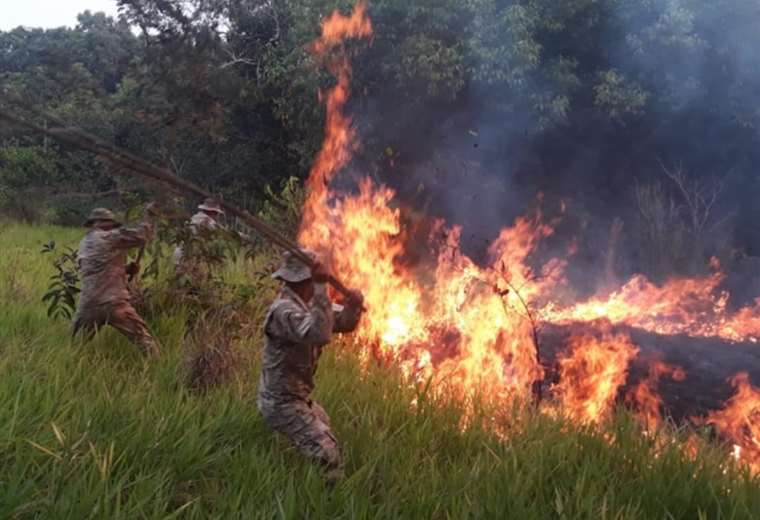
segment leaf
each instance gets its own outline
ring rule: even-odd
[[[74,298],[72,294],[68,293],[67,292],[64,296],[64,300],[67,305],[71,307],[74,307],[76,303]]]

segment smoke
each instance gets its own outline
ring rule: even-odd
[[[760,255],[760,211],[756,202],[760,193],[757,166],[760,162],[759,115],[760,63],[758,59],[760,7],[748,0],[726,0],[709,3],[672,0],[638,3],[609,1],[569,11],[541,2],[533,20],[527,7],[520,7],[520,25],[515,25],[515,5],[500,9],[483,1],[492,10],[454,26],[464,46],[471,45],[465,83],[453,101],[439,98],[424,100],[382,88],[354,102],[351,107],[363,146],[354,166],[356,171],[369,172],[398,191],[401,202],[422,213],[462,226],[464,251],[478,261],[500,229],[535,205],[540,193],[545,212],[555,215],[566,202],[565,221],[548,247],[560,255],[574,239],[580,246],[569,273],[580,286],[600,288],[600,271],[612,265],[620,277],[641,271],[654,277],[676,274],[695,274],[693,265],[706,266],[711,255],[729,261],[734,250]],[[661,185],[666,202],[676,204],[686,227],[687,205],[677,186],[663,174],[663,166],[682,168],[693,182],[707,185],[717,178],[724,186],[710,213],[700,259],[687,245],[665,273],[654,271],[646,257],[648,244],[636,194],[637,186]],[[483,78],[483,70],[494,71],[494,63],[483,64],[472,42],[514,48],[518,29],[540,47],[540,62],[501,83]],[[485,15],[513,24],[495,44],[492,33],[479,34]],[[607,258],[614,225],[621,228],[615,259]],[[500,65],[505,76],[513,73],[520,61],[513,56]],[[564,25],[559,29],[549,27],[556,20]],[[380,20],[377,38],[384,29]]]

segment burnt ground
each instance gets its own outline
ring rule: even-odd
[[[666,414],[679,423],[691,417],[704,415],[709,411],[723,408],[725,401],[734,394],[734,390],[727,380],[739,372],[748,372],[753,385],[760,386],[760,344],[750,343],[733,343],[717,338],[694,338],[683,335],[669,336],[656,334],[625,326],[612,327],[613,332],[628,333],[640,351],[629,368],[629,375],[625,387],[620,390],[619,397],[647,377],[650,363],[656,360],[681,367],[686,371],[686,379],[680,382],[666,376],[660,379],[657,390],[662,397]],[[541,362],[547,370],[546,385],[557,379],[557,355],[564,350],[572,333],[591,332],[595,330],[592,326],[580,324],[567,326],[545,325],[540,332]]]

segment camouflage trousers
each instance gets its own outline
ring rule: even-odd
[[[328,415],[320,405],[314,401],[297,399],[289,400],[272,399],[259,395],[257,401],[258,407],[267,425],[274,430],[286,436],[302,455],[325,466],[328,471],[328,479],[338,480],[343,474],[343,459],[340,447],[336,438],[332,432]]]
[[[126,302],[96,305],[78,309],[74,318],[73,331],[74,336],[81,333],[88,342],[101,326],[110,325],[126,337],[134,344],[140,348],[144,355],[152,357],[158,355],[159,351],[158,345],[149,331],[145,322],[130,303]]]

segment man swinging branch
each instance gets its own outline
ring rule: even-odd
[[[77,257],[81,281],[81,293],[73,323],[73,334],[83,333],[87,340],[91,338],[100,326],[110,325],[123,334],[148,357],[158,356],[159,350],[158,345],[142,319],[131,304],[127,278],[130,267],[126,265],[127,254],[130,249],[145,246],[153,237],[153,218],[155,214],[155,204],[149,204],[139,225],[132,228],[124,228],[115,218],[112,212],[103,208],[94,209],[84,225],[90,229],[80,244]]]
[[[324,409],[310,398],[315,385],[314,377],[322,350],[334,332],[351,332],[357,327],[362,310],[363,297],[359,291],[351,291],[344,306],[333,305],[328,297],[326,285],[330,272],[318,261],[312,270],[293,254],[289,252],[284,255],[283,265],[272,276],[285,284],[281,292],[272,304],[266,317],[264,329],[266,338],[257,403],[266,423],[273,429],[285,435],[302,454],[325,466],[328,483],[334,483],[343,477],[343,459],[338,442],[332,431],[329,418]],[[316,261],[316,255],[308,250],[303,252]]]

